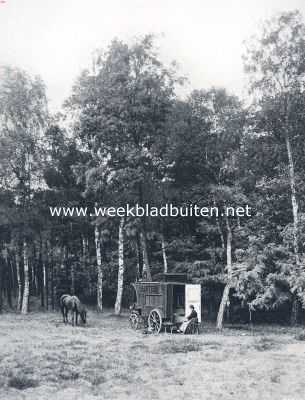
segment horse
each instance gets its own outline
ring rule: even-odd
[[[72,296],[67,294],[63,294],[60,298],[60,307],[63,317],[63,321],[65,324],[68,323],[68,314],[70,310],[72,314],[71,322],[73,327],[76,322],[76,325],[78,325],[78,316],[80,315],[82,323],[86,325],[87,316],[87,312],[85,306],[82,304],[77,296]]]

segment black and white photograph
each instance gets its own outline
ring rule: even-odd
[[[305,400],[305,0],[86,0],[0,0],[0,400]]]

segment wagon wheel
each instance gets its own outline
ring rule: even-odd
[[[133,314],[132,312],[129,318],[130,327],[135,330],[137,330],[139,326],[140,321],[139,320],[139,315],[137,313],[133,312]]]
[[[154,309],[150,311],[148,318],[148,325],[151,332],[154,333],[158,334],[160,332],[162,325],[162,317],[160,312],[158,309]]]

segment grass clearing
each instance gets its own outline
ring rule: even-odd
[[[303,330],[278,327],[249,327],[234,329],[229,328],[219,333],[210,325],[203,327],[201,335],[187,336],[175,334],[144,335],[139,331],[132,331],[128,326],[127,315],[118,318],[109,313],[99,314],[90,311],[88,327],[74,327],[62,324],[59,313],[35,313],[24,316],[13,314],[2,314],[0,320],[0,400],[28,400],[71,399],[89,400],[96,399],[119,400],[124,399],[166,400],[170,398],[181,399],[186,398],[196,400],[203,398],[210,400],[226,399],[256,400],[260,398],[267,400],[304,400],[305,343],[301,340]]]
[[[184,339],[178,341],[173,338],[165,341],[158,345],[158,351],[162,354],[170,354],[181,353],[196,352],[201,350],[203,343],[196,340],[188,338],[182,338]]]

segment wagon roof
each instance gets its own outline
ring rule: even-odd
[[[149,285],[154,284],[171,285],[185,285],[189,283],[185,282],[173,282],[155,281],[138,281],[133,284],[135,285]]]

